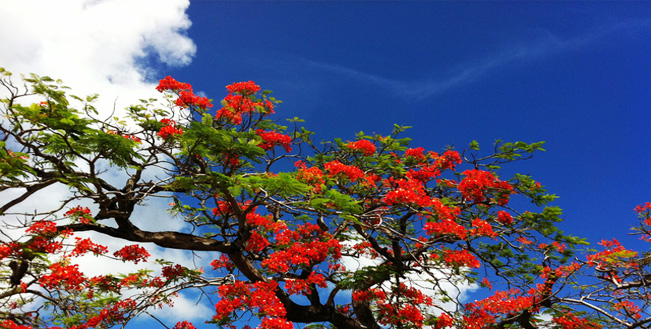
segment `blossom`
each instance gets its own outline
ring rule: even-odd
[[[259,327],[261,329],[293,329],[294,327],[292,323],[292,322],[287,321],[280,318],[271,318],[265,317],[262,321]]]
[[[360,169],[354,166],[349,166],[342,163],[337,160],[333,160],[333,161],[323,164],[330,177],[334,177],[336,176],[341,177],[345,177],[352,182],[354,182],[364,177],[365,176],[364,172]]]
[[[217,259],[213,260],[210,264],[215,270],[222,268],[224,268],[229,271],[231,271],[235,266],[230,260],[228,256],[224,254],[223,254]]]
[[[558,325],[563,329],[599,329],[603,327],[598,324],[590,322],[586,319],[577,317],[570,312],[563,315],[553,317],[552,322]]]
[[[403,203],[407,204],[410,203],[414,203],[424,207],[432,205],[432,199],[426,195],[424,187],[422,182],[418,180],[408,179],[404,179],[394,180],[391,178],[385,182],[389,185],[398,185],[397,187],[387,193],[382,200],[386,205],[391,205]]]
[[[461,239],[466,239],[466,228],[462,226],[451,220],[446,219],[442,221],[436,222],[429,222],[424,225],[424,228],[427,234],[432,235],[454,235]]]
[[[509,225],[512,224],[513,220],[512,216],[507,212],[505,211],[498,211],[497,221],[505,225]]]
[[[350,142],[346,145],[349,149],[354,150],[358,150],[362,152],[367,156],[371,156],[375,153],[376,149],[375,145],[371,142],[367,140],[361,140],[354,142]]]
[[[86,207],[78,206],[73,208],[72,208],[65,213],[64,216],[73,218],[84,224],[88,224],[92,222],[93,218],[90,209]]]
[[[261,129],[256,130],[256,134],[262,138],[263,142],[257,145],[265,150],[272,149],[275,145],[282,146],[286,152],[290,152],[292,149],[291,144],[291,137],[274,131],[265,131]]]
[[[486,194],[491,190],[495,191],[497,198],[498,198],[497,203],[500,205],[504,205],[508,202],[509,196],[512,192],[513,188],[509,183],[501,181],[493,176],[493,174],[487,171],[474,169],[464,171],[463,173],[466,177],[458,184],[458,188],[465,199],[477,203],[483,202],[486,198]]]
[[[164,139],[167,139],[176,135],[178,135],[183,134],[183,130],[180,128],[176,128],[176,123],[174,120],[168,119],[163,119],[160,121],[163,125],[163,126],[159,132],[158,131],[157,135]]]
[[[451,317],[446,313],[442,313],[437,319],[436,324],[434,328],[436,329],[440,329],[448,327],[451,327],[453,324],[453,318]]]
[[[76,242],[75,243],[75,248],[71,251],[70,255],[74,257],[83,255],[88,252],[91,252],[96,255],[101,255],[107,253],[108,249],[104,246],[97,244],[93,243],[90,238],[83,238],[75,237]]]
[[[187,90],[192,88],[190,84],[180,82],[174,79],[170,76],[168,76],[163,79],[159,81],[159,85],[155,88],[160,92],[162,92],[167,90],[176,91]]]
[[[196,328],[191,322],[185,321],[181,321],[183,322],[177,322],[177,324],[172,328],[175,329],[196,329]]]
[[[446,169],[455,170],[457,164],[460,164],[462,161],[461,157],[458,152],[451,150],[449,150],[445,152],[436,160],[435,164],[439,166],[442,169]]]
[[[141,261],[146,262],[146,260],[150,255],[146,249],[138,245],[132,245],[126,246],[119,250],[114,253],[114,256],[120,258],[124,261],[132,261],[136,264]]]
[[[242,95],[238,95],[228,94],[223,101],[224,106],[219,110],[217,112],[215,116],[217,120],[225,120],[235,124],[242,124],[242,115],[249,115],[257,111],[257,107],[262,107],[264,108],[267,103],[255,102],[249,98]]]
[[[179,91],[179,97],[176,99],[175,104],[180,107],[188,107],[195,106],[199,108],[204,109],[211,107],[213,107],[213,105],[209,99],[205,97],[197,96],[190,90],[185,91]]]
[[[470,233],[476,236],[486,236],[494,238],[498,235],[493,231],[492,226],[485,221],[479,218],[477,218],[471,222],[473,227],[470,231]]]
[[[420,147],[416,148],[411,148],[406,150],[405,153],[405,157],[413,159],[414,161],[418,163],[423,162],[426,160],[426,156],[424,154],[424,149],[423,147]]]
[[[227,89],[230,93],[244,95],[249,95],[254,94],[262,89],[252,81],[247,81],[249,82],[235,82],[230,85],[226,86]]]
[[[68,290],[81,290],[83,285],[87,281],[83,274],[78,269],[78,265],[71,265],[58,262],[51,265],[50,266],[51,273],[42,276],[39,280],[41,286],[50,289],[54,289],[61,286]]]
[[[57,231],[56,225],[54,222],[50,221],[37,221],[32,224],[28,229],[27,227],[26,233],[32,233],[36,235],[51,235],[56,233]]]
[[[473,268],[478,268],[481,266],[478,260],[471,254],[466,250],[454,251],[456,250],[444,250],[444,261],[448,264],[454,266],[461,266]]]

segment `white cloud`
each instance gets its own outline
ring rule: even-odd
[[[189,65],[197,47],[185,34],[191,23],[185,12],[189,5],[189,0],[69,0],[61,1],[39,0],[6,0],[0,7],[0,44],[0,66],[16,75],[33,73],[63,80],[64,84],[72,88],[70,93],[81,96],[97,93],[101,96],[95,105],[102,119],[116,110],[119,115],[123,108],[142,99],[160,97],[154,88],[160,77],[151,64],[173,66]],[[150,199],[146,206],[138,207],[134,213],[134,222],[143,229],[157,231],[182,229],[183,220],[166,213],[168,199]],[[47,211],[57,208],[70,193],[64,185],[54,185],[35,194],[19,205],[10,209],[11,213]],[[99,257],[87,256],[76,260],[88,276],[110,273],[127,273],[144,267],[159,268],[150,262],[136,265]],[[160,248],[150,244],[143,244],[152,255],[151,259],[162,258],[192,268],[206,266],[211,259],[196,260],[190,252]],[[196,308],[187,296],[181,295],[173,309],[163,312],[172,316],[184,313],[178,318],[192,318],[195,312],[205,312],[205,306]],[[95,242],[107,245],[112,252],[132,243],[89,232],[81,232],[77,236],[91,236]],[[120,187],[126,180],[125,173],[109,168],[103,177]],[[0,200],[10,200],[22,191],[9,190],[0,193]],[[88,206],[95,214],[97,209],[87,199],[70,205]],[[20,215],[5,215],[1,220],[15,223]],[[18,237],[21,231],[16,231],[1,239]],[[147,175],[153,177],[163,173],[152,169]]]
[[[0,42],[4,45],[0,49],[0,66],[14,73],[47,75],[64,81],[75,93],[83,95],[100,93],[100,111],[106,114],[113,110],[113,102],[118,99],[118,109],[143,98],[156,97],[155,85],[145,80],[154,73],[144,59],[155,58],[166,65],[175,66],[189,64],[196,48],[193,42],[184,34],[191,24],[185,12],[189,4],[189,0],[141,0],[137,1],[123,0],[72,0],[60,1],[38,0],[8,0],[0,8]]]
[[[503,44],[493,52],[479,57],[471,61],[452,65],[452,69],[441,77],[415,80],[400,80],[363,71],[333,63],[319,62],[299,57],[294,59],[291,63],[301,62],[309,67],[313,67],[386,89],[397,96],[410,100],[418,100],[446,92],[451,89],[474,82],[498,70],[518,64],[536,60],[576,50],[586,46],[602,42],[608,38],[625,33],[642,34],[646,37],[651,29],[651,19],[639,19],[607,22],[583,33],[568,37],[564,37],[542,29],[529,31],[529,35],[526,41],[522,41]]]

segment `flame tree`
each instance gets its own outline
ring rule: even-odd
[[[514,161],[527,159],[542,148],[542,143],[498,142],[485,151],[474,141],[463,153],[452,149],[435,151],[410,146],[400,125],[387,135],[358,134],[354,140],[313,141],[313,134],[296,117],[283,127],[273,116],[279,102],[251,81],[227,85],[228,94],[217,107],[211,100],[194,94],[191,85],[166,77],[158,86],[163,101],[148,100],[128,108],[123,118],[101,119],[93,104],[96,97],[73,97],[57,80],[33,75],[18,81],[1,69],[4,92],[0,130],[0,213],[4,223],[0,248],[0,326],[8,328],[105,328],[124,325],[131,319],[173,302],[175,294],[190,289],[213,301],[215,311],[205,321],[221,327],[292,328],[299,325],[345,329],[418,328],[650,328],[648,254],[628,250],[615,240],[602,242],[599,250],[576,253],[585,242],[556,229],[561,210],[547,204],[555,198],[531,177],[519,174],[509,177],[500,176],[500,167]],[[137,226],[133,217],[134,208],[156,198],[167,199],[173,219],[185,225],[180,231],[148,231]],[[125,274],[86,275],[80,270],[78,257],[91,254],[116,261],[147,264],[147,269]],[[153,260],[142,242],[212,257],[202,268],[191,268],[162,259]],[[20,206],[56,185],[70,191],[55,208],[22,212]],[[640,222],[635,231],[649,241],[649,203],[639,206]],[[122,247],[112,250],[89,237],[108,236],[122,241]],[[482,298],[465,304],[459,292],[470,285]],[[195,328],[187,319],[179,319],[174,328]]]

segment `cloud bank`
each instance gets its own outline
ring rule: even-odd
[[[83,96],[97,93],[101,96],[95,105],[101,117],[106,117],[116,110],[119,114],[121,109],[142,99],[160,97],[154,88],[158,82],[152,82],[152,77],[158,77],[155,67],[175,67],[189,64],[196,51],[195,43],[185,35],[191,23],[185,12],[189,5],[189,0],[68,0],[62,1],[40,0],[7,0],[0,7],[0,66],[16,75],[33,73],[63,80],[64,84],[72,88],[72,94]],[[167,200],[157,199],[148,201],[148,209],[138,208],[134,214],[138,226],[147,230],[180,230],[183,222],[166,214]],[[38,193],[10,211],[31,213],[41,210],[55,209],[69,192],[64,186],[56,185]],[[102,273],[126,273],[143,267],[141,266],[89,256],[78,260],[82,269],[90,276]],[[155,314],[166,320],[191,319],[211,313],[205,305],[195,305],[193,300],[185,295],[179,295],[175,308],[162,310]],[[191,253],[157,248],[150,243],[145,246],[152,255],[151,259],[164,258],[191,268],[195,267]],[[129,243],[90,233],[82,233],[77,236],[91,236],[94,241],[107,245],[114,251]],[[124,179],[124,174],[113,170],[105,174],[119,185]],[[21,191],[5,191],[0,197],[10,199]],[[1,221],[15,221],[14,215],[6,215]],[[95,210],[90,202],[81,201],[81,204]],[[202,259],[200,266],[211,259]]]
[[[83,95],[97,93],[101,94],[100,103],[112,109],[112,103],[119,97],[119,105],[123,107],[142,98],[156,95],[152,84],[146,79],[154,74],[152,63],[174,66],[188,65],[196,51],[196,45],[184,34],[191,24],[185,12],[189,5],[189,0],[73,0],[59,1],[37,0],[8,0],[0,8],[0,14],[3,18],[0,23],[0,66],[14,73],[47,75],[62,80],[76,93]]]

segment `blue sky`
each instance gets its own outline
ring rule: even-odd
[[[254,80],[284,102],[277,111],[279,117],[300,117],[307,120],[306,124],[318,137],[352,139],[357,131],[388,133],[394,123],[413,126],[407,133],[415,145],[438,151],[451,144],[461,151],[472,139],[487,147],[496,139],[532,142],[545,140],[547,152],[539,154],[532,160],[507,166],[507,172],[529,173],[560,198],[554,203],[564,209],[566,221],[561,225],[566,232],[589,238],[593,242],[612,237],[637,243],[635,238],[625,237],[636,218],[631,208],[651,198],[651,155],[649,130],[651,123],[651,5],[641,2],[253,2],[192,1],[187,12],[192,25],[187,34],[198,47],[190,66],[159,71],[189,82],[216,100],[226,95],[223,86],[234,81]]]

